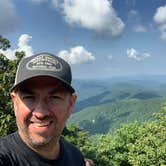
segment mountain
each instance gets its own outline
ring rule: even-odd
[[[92,134],[101,133],[105,133],[114,131],[124,123],[128,123],[136,121],[141,122],[152,120],[152,114],[160,110],[161,107],[166,100],[166,77],[153,77],[145,78],[138,78],[115,78],[103,80],[75,80],[73,84],[76,89],[78,96],[78,100],[75,109],[74,113],[69,120],[69,123],[73,123],[88,131]]]

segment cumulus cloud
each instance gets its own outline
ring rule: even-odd
[[[60,1],[54,0],[53,1],[54,3],[56,8],[61,8],[63,12],[63,15],[67,23],[71,24],[72,25],[77,25],[94,31],[98,33],[99,34],[113,36],[113,37],[117,36],[121,34],[125,26],[123,22],[118,16],[115,10],[112,5],[112,1],[106,0],[71,0],[64,0],[61,4]]]
[[[69,51],[65,50],[59,52],[58,55],[60,57],[67,61],[68,63],[73,64],[78,64],[87,63],[95,60],[96,59],[92,54],[92,53],[87,51],[84,47],[80,46],[76,46],[76,47],[71,48]]]
[[[158,7],[154,16],[154,21],[159,24],[165,24],[166,22],[166,5],[164,6]]]
[[[91,52],[87,51],[83,46],[77,46],[75,47],[69,49],[71,50],[64,50],[60,51],[57,55],[67,61],[68,63],[73,64],[79,64],[88,63],[96,60],[95,56],[93,56]],[[26,57],[30,56],[34,54],[33,51],[32,46],[29,45],[29,42],[31,39],[33,37],[27,34],[23,34],[19,37],[17,46],[19,46],[15,49],[8,49],[4,51],[5,50],[0,49],[0,53],[4,54],[8,59],[12,60],[16,59],[15,54],[17,52],[24,51]]]
[[[26,56],[31,56],[33,53],[32,47],[29,45],[29,41],[31,40],[32,36],[27,35],[29,34],[24,34],[22,35],[21,35],[18,41],[18,47],[17,51],[24,51],[26,54]]]
[[[153,18],[155,22],[159,25],[159,29],[161,33],[161,39],[165,41],[166,41],[166,5],[164,6],[160,6],[162,7],[157,8],[156,12]]]
[[[151,55],[148,53],[141,53],[136,50],[137,49],[132,48],[128,48],[126,52],[128,57],[129,58],[137,60],[135,61],[140,61],[146,58],[149,58]]]
[[[122,33],[125,26],[124,22],[118,16],[115,10],[112,5],[112,0],[62,0],[31,0],[31,2],[39,3],[46,2],[46,1],[51,3],[55,9],[59,11],[63,15],[66,22],[71,25],[75,25],[88,29],[95,31],[98,34],[102,36],[110,36],[114,37],[118,36]]]
[[[139,54],[134,48],[130,48],[128,49],[127,50],[127,54],[128,58],[131,58],[136,60],[139,61],[141,60],[139,56]]]
[[[11,0],[0,0],[0,34],[3,35],[9,33],[13,31],[17,28],[19,22],[19,18],[16,12],[15,7]]]
[[[26,56],[31,56],[33,53],[32,47],[29,45],[29,42],[32,37],[27,34],[22,34],[18,40],[18,48],[11,50],[13,49],[7,49],[6,51],[0,50],[0,53],[4,54],[8,59],[14,60],[16,57],[15,58],[15,53],[18,51],[24,51]]]

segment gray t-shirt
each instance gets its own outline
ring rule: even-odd
[[[7,136],[3,137],[0,138],[0,166],[85,166],[84,158],[83,157],[79,150],[73,145],[62,138],[60,140],[60,152],[59,157],[55,160],[50,160],[43,157],[29,148],[21,139],[17,131],[14,133]]]

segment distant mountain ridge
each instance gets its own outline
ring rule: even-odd
[[[93,106],[96,105],[96,106],[102,104],[109,102],[111,102],[111,100],[105,101],[101,101],[105,95],[109,94],[111,92],[107,91],[104,91],[104,92],[96,96],[92,96],[92,97],[86,99],[79,102],[77,103],[79,104],[76,104],[75,110],[78,112],[87,107]]]
[[[87,130],[93,134],[100,133],[105,133],[113,131],[121,125],[121,124],[136,121],[141,122],[153,119],[151,115],[155,112],[159,111],[163,103],[166,102],[166,86],[166,77],[159,79],[158,80],[159,76],[146,79],[124,79],[124,78],[101,80],[75,80],[74,85],[78,94],[78,100],[75,108],[75,112],[69,120],[69,123],[74,123]]]

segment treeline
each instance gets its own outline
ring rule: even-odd
[[[63,136],[71,142],[77,146],[78,146],[85,156],[85,157],[93,159],[96,165],[97,166],[166,166],[166,103],[156,115],[155,113],[155,118],[153,121],[141,124],[135,123],[124,125],[113,134],[99,135],[90,136],[88,132],[84,131],[73,125],[66,127],[63,132]],[[12,105],[9,94],[10,93],[10,89],[14,82],[14,78],[17,66],[20,59],[24,56],[24,52],[16,52],[16,60],[12,61],[8,60],[3,54],[0,54],[0,136],[3,136],[15,131],[16,130],[16,126]],[[10,48],[10,42],[6,39],[0,36],[0,49],[4,50]]]
[[[70,126],[64,130],[68,130],[64,134],[66,138],[75,144],[81,149],[85,156],[94,160],[97,166],[166,166],[166,103],[156,115],[155,113],[155,120],[153,121],[141,124],[137,123],[138,122],[123,125],[121,128],[117,129],[114,134],[110,134],[91,136],[86,132],[81,130],[74,126]]]

